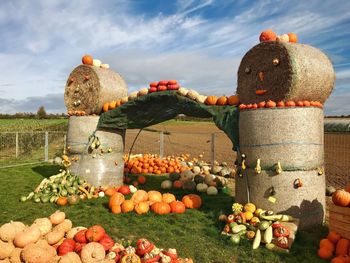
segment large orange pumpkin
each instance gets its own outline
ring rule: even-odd
[[[133,211],[134,209],[134,202],[131,200],[126,200],[122,203],[121,208],[121,209],[123,213],[127,213]]]
[[[110,208],[112,213],[114,214],[118,214],[122,212],[121,210],[121,206],[119,205],[114,205]]]
[[[145,201],[149,200],[148,199],[148,195],[146,191],[142,190],[137,190],[133,195],[131,198],[131,199],[135,204],[138,203]]]
[[[135,205],[135,210],[137,214],[143,214],[148,213],[148,212],[150,208],[148,203],[146,202],[141,202]]]
[[[336,246],[335,254],[336,256],[347,255],[349,249],[350,241],[348,239],[342,238],[338,241],[338,242]]]
[[[87,229],[87,231],[85,233],[86,239],[90,242],[97,242],[101,240],[105,234],[105,231],[103,227],[99,225],[95,225]]]
[[[335,205],[346,207],[347,206],[350,204],[350,193],[343,190],[336,190],[332,195],[332,200]]]
[[[201,197],[199,195],[193,194],[188,194],[183,197],[182,202],[184,203],[185,207],[190,209],[194,208],[197,209],[201,207],[202,203]]]
[[[84,55],[82,58],[82,63],[86,65],[93,65],[93,57],[90,55]]]
[[[170,193],[164,193],[162,197],[162,201],[168,203],[168,204],[174,201],[176,201],[176,199],[175,195],[174,195]]]
[[[215,96],[208,96],[205,101],[205,104],[208,105],[216,105],[217,101],[217,97]]]
[[[229,97],[227,102],[229,106],[230,105],[238,105],[239,103],[239,97],[237,95],[233,95]]]
[[[162,201],[162,194],[158,191],[149,191],[148,194],[148,199],[150,204],[154,204],[153,203]]]
[[[158,202],[154,203],[151,207],[151,209],[154,213],[162,215],[163,214],[167,214],[171,212],[171,209],[169,204],[165,202]]]
[[[174,201],[170,203],[171,211],[173,213],[184,213],[186,209],[185,204],[180,201]]]
[[[113,206],[118,205],[120,206],[125,200],[125,199],[124,195],[118,192],[115,193],[110,197],[109,202],[109,207],[111,208]]]
[[[222,96],[217,99],[217,103],[215,104],[220,105],[222,106],[227,104],[228,100],[229,99],[225,96]]]

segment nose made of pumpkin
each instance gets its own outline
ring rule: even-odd
[[[264,81],[264,73],[262,71],[258,73],[258,74],[260,81]]]

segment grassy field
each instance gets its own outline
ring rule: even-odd
[[[73,222],[76,226],[80,225],[89,226],[95,224],[102,224],[113,238],[127,238],[134,241],[141,237],[147,237],[161,247],[173,247],[177,248],[181,256],[192,257],[196,262],[205,263],[253,262],[259,263],[266,262],[323,262],[317,258],[317,246],[320,238],[326,235],[327,228],[315,229],[311,232],[299,232],[295,243],[289,255],[273,253],[262,247],[252,252],[251,245],[248,241],[242,243],[238,246],[234,246],[219,234],[223,226],[216,219],[221,212],[229,213],[231,205],[234,199],[230,195],[220,194],[212,197],[202,195],[204,206],[199,210],[189,210],[184,214],[158,216],[151,213],[140,216],[133,213],[114,215],[109,212],[107,206],[108,198],[102,198],[81,202],[74,206],[60,207]],[[27,202],[23,203],[19,202],[19,197],[24,194],[29,193],[43,178],[48,177],[58,172],[59,167],[46,165],[39,166],[27,166],[0,170],[1,183],[0,188],[0,224],[13,220],[21,220],[29,225],[35,218],[48,216],[58,208],[56,205]],[[148,190],[159,190],[160,182],[165,178],[161,177],[147,176],[147,183],[144,188]],[[179,190],[174,194],[179,198],[186,193]]]
[[[41,131],[65,131],[67,128],[68,119],[41,119],[43,120],[35,119],[0,119],[0,132],[18,132]]]

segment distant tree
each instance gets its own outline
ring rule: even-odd
[[[47,116],[47,114],[44,108],[44,106],[40,106],[37,112],[37,118],[40,119],[45,119]]]

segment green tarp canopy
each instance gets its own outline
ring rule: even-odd
[[[147,95],[138,97],[122,105],[117,108],[104,113],[100,117],[98,124],[97,129],[118,129],[122,130],[129,129],[140,129],[166,121],[175,118],[177,115],[182,114],[193,117],[208,118],[212,117],[217,127],[226,133],[232,142],[233,144],[233,149],[236,150],[238,146],[238,124],[239,112],[237,107],[233,106],[211,106],[199,103],[196,102],[186,97],[177,94],[176,91],[165,91],[152,93]]]

